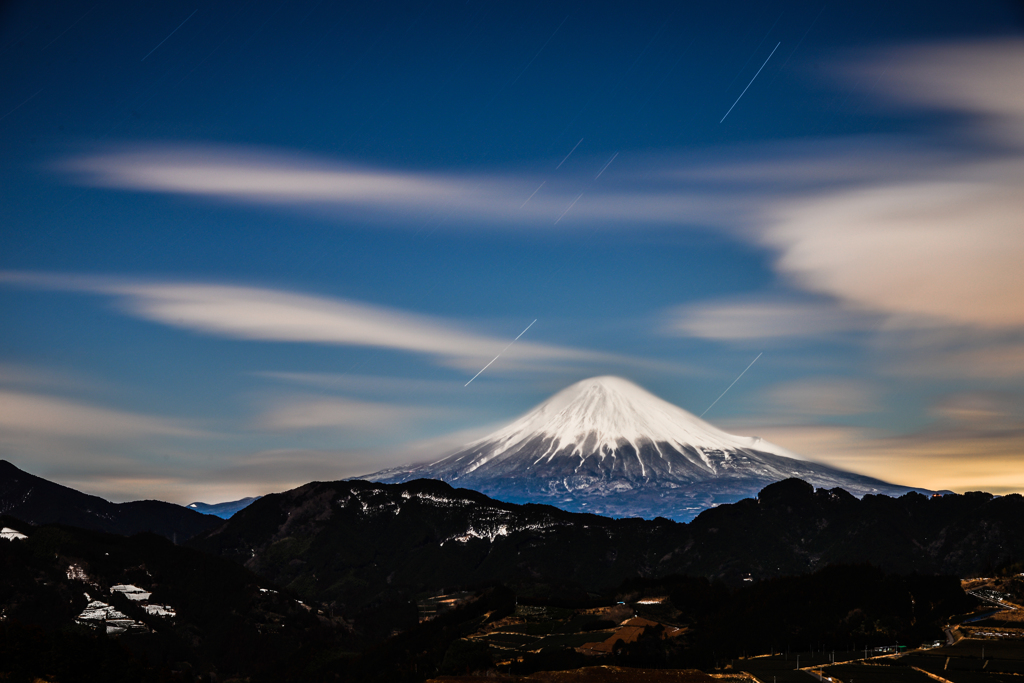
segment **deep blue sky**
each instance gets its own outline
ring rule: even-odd
[[[115,499],[224,500],[429,458],[508,420],[572,381],[598,374],[620,374],[699,415],[759,352],[765,354],[706,417],[733,432],[757,433],[807,457],[919,487],[1024,490],[1024,318],[1021,274],[1024,164],[1024,5],[1011,2],[564,3],[558,2],[345,3],[287,1],[246,3],[8,2],[0,11],[0,453],[27,470]],[[468,387],[463,384],[535,318],[529,332]]]

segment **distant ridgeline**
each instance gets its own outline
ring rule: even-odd
[[[662,519],[617,519],[567,512],[549,506],[505,504],[476,492],[428,479],[389,485],[358,480],[308,484],[287,492],[265,496],[213,531],[196,536],[190,546],[238,561],[253,571],[304,596],[350,608],[368,603],[384,593],[432,591],[497,582],[568,595],[611,586],[631,577],[654,577],[682,574],[719,579],[733,585],[772,577],[806,574],[831,564],[869,563],[888,572],[970,576],[1024,556],[1024,497],[973,493],[929,498],[914,492],[898,498],[869,495],[860,500],[840,489],[818,489],[794,478],[765,487],[757,497],[705,511],[687,525]]]
[[[214,504],[209,504],[201,502],[194,502],[186,507],[200,513],[208,515],[212,515],[224,519],[228,519],[236,513],[260,498],[260,496],[248,497],[239,500]]]
[[[202,531],[214,528],[222,522],[218,517],[204,514],[170,503],[153,500],[113,503],[96,496],[86,494],[26,472],[5,460],[0,460],[0,515],[7,514],[32,524],[63,524],[98,531],[127,535],[148,531],[178,542],[183,541]]]

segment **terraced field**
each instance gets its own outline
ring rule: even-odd
[[[605,642],[619,634],[627,642],[636,638],[642,627],[624,625],[634,618],[635,610],[625,605],[617,605],[612,607],[574,610],[562,608],[518,606],[515,615],[506,618],[486,630],[469,635],[468,640],[486,643],[492,657],[497,662],[508,662],[516,660],[530,653],[580,648],[586,645]]]

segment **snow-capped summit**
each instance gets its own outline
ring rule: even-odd
[[[911,489],[799,459],[787,450],[756,437],[731,435],[620,377],[604,376],[583,380],[564,389],[512,423],[436,462],[384,471],[365,478],[392,484],[418,478],[434,478],[511,502],[543,502],[570,510],[620,516],[665,517],[687,520],[706,507],[755,495],[765,485],[795,476],[823,488],[841,487],[858,496],[870,493],[903,494]]]
[[[579,458],[581,463],[591,457],[615,457],[626,445],[636,455],[642,470],[646,469],[640,453],[652,443],[663,459],[660,443],[677,452],[689,454],[688,460],[697,467],[716,468],[704,451],[753,449],[787,457],[797,457],[788,451],[756,437],[747,437],[728,434],[684,410],[659,398],[628,380],[612,376],[603,376],[580,381],[563,390],[505,428],[467,446],[466,451],[480,444],[491,444],[487,450],[465,466],[468,473],[491,461],[507,458],[520,445],[533,439],[539,434],[545,435],[546,450],[539,454],[538,460],[552,460],[557,456]]]

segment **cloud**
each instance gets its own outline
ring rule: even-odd
[[[934,421],[912,432],[900,434],[859,426],[828,424],[809,424],[802,420],[785,422],[774,417],[753,423],[740,420],[729,421],[729,429],[737,433],[754,433],[813,460],[894,483],[940,490],[945,489],[956,491],[982,490],[998,494],[1024,491],[1024,461],[1021,457],[1021,446],[1024,442],[1024,395],[1018,392],[992,391],[950,392],[933,400],[929,411]],[[867,385],[865,408],[874,408],[874,391]],[[798,388],[795,395],[810,399],[814,391],[806,392]],[[784,394],[789,391],[784,384],[781,388]]]
[[[217,436],[190,424],[186,421],[103,407],[76,400],[14,389],[0,389],[0,450],[4,457],[25,470],[96,495],[102,495],[117,501],[163,497],[165,483],[178,480],[178,469],[196,469],[196,451]],[[188,455],[178,450],[182,439],[187,439]]]
[[[203,478],[211,484],[218,487],[243,485],[242,491],[250,491],[246,495],[286,490],[314,481],[333,481],[355,476],[370,466],[380,454],[371,450],[364,451],[321,449],[282,448],[264,450],[233,457],[229,462],[207,469]]]
[[[872,96],[877,106],[945,115],[926,132],[888,146],[885,138],[874,137],[796,144],[786,154],[733,150],[732,159],[669,172],[689,182],[718,183],[719,192],[755,192],[756,206],[735,233],[770,250],[774,270],[795,293],[702,302],[665,311],[665,326],[677,335],[739,343],[750,340],[799,343],[816,338],[855,338],[865,342],[866,359],[880,374],[911,379],[1011,381],[1024,375],[1024,223],[1024,69],[1024,40],[999,40],[903,47],[848,59],[835,67]]]
[[[950,170],[950,180],[870,188],[781,203],[773,210],[773,221],[760,240],[777,251],[776,269],[803,289],[833,297],[849,305],[886,314],[916,318],[936,324],[961,325],[993,329],[1024,326],[1024,268],[1024,241],[1020,240],[1021,218],[1024,214],[1024,159],[1014,162]]]
[[[406,428],[439,412],[433,409],[329,398],[281,401],[258,416],[252,425],[261,431],[255,434],[203,431],[184,421],[108,408],[42,394],[0,389],[0,453],[22,469],[114,502],[152,498],[185,504],[199,500],[216,502],[288,489],[316,480],[343,479],[422,458],[424,446],[419,442],[367,449],[281,448],[245,453],[251,443],[268,441],[268,436],[283,436],[286,442],[295,442],[297,433],[330,429],[360,434],[384,430],[401,441]],[[445,439],[431,439],[423,443],[446,445]]]
[[[46,274],[8,272],[0,274],[0,282],[30,287],[96,293],[115,297],[119,308],[129,315],[159,323],[210,335],[235,339],[362,346],[425,354],[436,357],[446,364],[465,370],[477,370],[503,349],[514,334],[507,339],[485,336],[469,331],[456,322],[353,301],[263,288],[196,283],[160,283]],[[531,342],[523,338],[509,349],[489,371],[499,372],[510,369],[536,368],[550,363],[631,362],[627,359],[608,354]]]
[[[468,175],[449,172],[418,172],[366,167],[284,151],[269,151],[261,148],[186,144],[140,147],[77,157],[57,164],[56,168],[84,186],[221,199],[238,203],[340,211],[343,216],[398,218],[451,223],[479,222],[551,227],[557,222],[561,229],[582,222],[603,224],[619,222],[655,224],[720,223],[724,217],[741,215],[744,204],[735,198],[686,188],[674,182],[669,188],[648,182],[636,184],[633,171],[621,174],[628,182],[616,184],[609,173],[600,186],[594,185],[592,173],[557,175],[532,171]]]
[[[744,196],[753,197],[751,216],[756,219],[767,204],[782,197],[798,197],[821,191],[904,181],[909,170],[927,177],[934,170],[963,160],[963,152],[928,147],[929,140],[921,136],[867,134],[853,136],[749,143],[725,148],[717,147],[705,152],[690,151],[685,158],[678,155],[666,154],[644,160],[643,173],[636,173],[636,183],[658,181],[670,186],[681,183],[741,200]]]
[[[67,473],[59,467],[40,470],[37,463],[15,463],[22,469],[82,492],[100,497],[113,502],[121,502],[143,500],[159,500],[185,505],[194,502],[204,502],[204,493],[213,493],[215,502],[235,500],[252,495],[252,487],[246,484],[239,486],[212,485],[203,481],[189,481],[170,473],[154,473],[152,468],[132,474],[126,474],[121,471],[100,471]]]
[[[363,432],[380,430],[386,428],[390,431],[399,430],[402,424],[427,419],[437,411],[425,408],[339,398],[312,398],[294,399],[284,402],[265,412],[256,419],[256,426],[272,430],[288,430],[322,428],[338,428]]]
[[[925,165],[908,160],[899,165],[908,178],[787,197],[767,206],[756,239],[777,252],[776,269],[799,288],[838,299],[848,305],[934,325],[956,325],[995,330],[1024,327],[1024,268],[1024,240],[1020,239],[1024,205],[1024,79],[1024,40],[997,41],[905,48],[845,66],[847,71],[874,83],[873,91],[889,104],[957,113],[965,117],[952,129],[946,128],[940,139],[947,145],[958,136],[975,140],[973,151],[961,151],[957,160]]]
[[[669,332],[684,336],[727,341],[802,338],[869,329],[877,326],[877,319],[859,312],[848,310],[826,302],[809,302],[776,298],[759,297],[716,302],[704,302],[677,307],[667,312],[665,325]]]
[[[19,467],[77,489],[118,502],[150,498],[185,504],[197,501],[215,503],[292,489],[312,481],[332,481],[360,476],[397,466],[439,459],[463,445],[491,432],[500,425],[491,424],[389,447],[368,449],[276,448],[237,454],[221,454],[212,460],[197,462],[185,469],[173,461],[142,463],[132,460],[91,463],[85,467],[65,459],[54,462],[42,462],[34,458],[12,458]]]
[[[324,203],[381,205],[385,203],[396,208],[413,206],[419,209],[436,210],[445,208],[462,196],[474,193],[487,194],[487,190],[471,180],[448,176],[372,170],[343,163],[331,163],[309,157],[241,147],[184,145],[180,146],[147,147],[143,149],[78,158],[61,165],[65,170],[77,173],[84,184],[102,187],[180,194],[202,195],[263,203]]]
[[[848,416],[875,412],[880,409],[879,391],[868,382],[844,378],[817,377],[776,385],[767,390],[764,400],[772,413],[793,416]]]
[[[177,421],[88,405],[60,398],[24,392],[0,390],[0,439],[25,436],[39,436],[100,440],[104,441],[157,436],[186,437],[204,436],[203,432],[185,426]]]
[[[964,378],[974,380],[1011,380],[1024,376],[1024,343],[1019,332],[1005,335],[977,333],[971,334],[961,329],[949,329],[893,331],[879,338],[876,343],[875,354],[881,359],[880,370],[889,375],[912,378]]]
[[[331,391],[337,391],[360,394],[411,395],[425,395],[433,397],[454,392],[458,392],[464,388],[465,382],[461,381],[421,379],[340,373],[263,371],[259,371],[252,375],[289,384]]]
[[[894,436],[868,428],[831,425],[784,424],[760,425],[754,430],[740,422],[730,423],[730,429],[739,433],[756,433],[766,439],[818,462],[902,485],[961,492],[979,490],[1000,494],[1024,491],[1024,464],[1020,456],[1020,445],[1024,440],[1024,429],[989,431],[952,429],[940,424],[908,435]]]
[[[7,363],[0,363],[0,386],[40,389],[81,390],[87,390],[96,389],[102,383],[65,370],[56,370],[27,365]]]
[[[932,413],[945,423],[953,425],[958,429],[1007,430],[1007,431],[1024,430],[1024,396],[1016,393],[988,391],[972,391],[947,395],[932,405]]]
[[[1020,67],[1024,54],[1024,40],[1017,38],[1002,38],[941,44],[900,47],[878,53],[871,59],[859,59],[845,65],[845,69],[854,78],[868,77],[874,82],[873,89],[893,103],[928,109],[938,109],[967,115],[973,119],[970,129],[974,134],[990,138],[1001,146],[1009,143],[1024,144],[1024,71]]]
[[[233,455],[221,454],[216,458],[185,468],[173,460],[142,463],[128,459],[122,462],[94,462],[87,466],[64,462],[47,463],[32,459],[15,460],[15,464],[25,470],[79,490],[116,502],[145,499],[157,499],[184,505],[197,501],[215,503],[288,490],[313,481],[330,481],[350,477],[372,468],[373,454],[355,451],[284,448]]]

